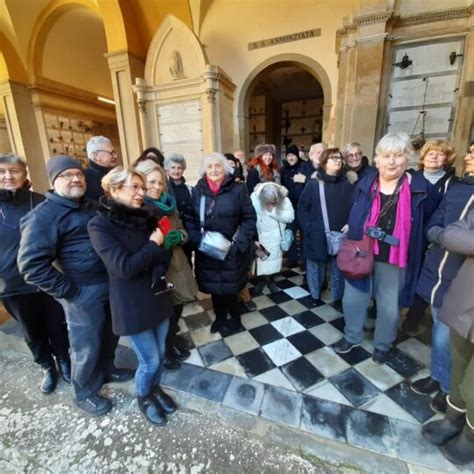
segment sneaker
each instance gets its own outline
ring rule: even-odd
[[[341,338],[340,340],[333,345],[334,351],[340,354],[344,354],[349,352],[356,347],[362,346],[361,345],[361,343],[355,343],[355,344],[348,342],[345,338]]]
[[[98,394],[95,394],[83,400],[79,401],[75,401],[76,406],[88,414],[92,416],[100,416],[104,415],[109,412],[112,408],[112,404],[111,400]]]
[[[421,379],[416,381],[410,385],[411,390],[416,393],[422,395],[429,395],[437,392],[440,390],[440,386],[439,382],[428,376],[428,377]]]
[[[271,293],[275,293],[281,291],[280,287],[275,283],[275,282],[271,281],[268,283],[268,287]]]
[[[387,362],[389,351],[385,351],[375,348],[373,353],[372,360],[378,365],[383,365]]]
[[[241,304],[243,312],[244,313],[252,312],[257,310],[257,307],[255,303],[251,300],[247,302],[242,302]]]
[[[447,406],[447,393],[441,390],[437,393],[437,394],[432,400],[430,404],[430,408],[437,413],[443,414],[446,412]]]

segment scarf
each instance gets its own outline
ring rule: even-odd
[[[162,193],[160,197],[156,200],[149,197],[145,195],[145,202],[150,203],[154,205],[160,210],[162,214],[167,215],[172,215],[176,208],[176,201],[174,197],[170,194]]]
[[[393,233],[393,237],[399,239],[399,246],[390,246],[389,261],[390,264],[396,265],[400,268],[407,268],[409,245],[411,230],[411,192],[408,179],[402,177],[403,181],[399,193],[396,210],[395,227]],[[375,194],[372,204],[369,218],[366,224],[366,229],[372,226],[376,226],[381,209],[381,202],[379,186],[379,182],[377,179],[372,186],[371,191],[373,195]],[[378,240],[374,239],[374,244],[373,251],[376,256],[379,252],[379,245]]]
[[[214,195],[217,195],[224,181],[225,180],[220,181],[219,183],[215,183],[209,179],[209,178],[206,174],[206,178],[207,184],[209,188]]]

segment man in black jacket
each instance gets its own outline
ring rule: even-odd
[[[86,186],[85,177],[79,162],[69,156],[62,155],[50,159],[47,164],[48,176],[55,190],[46,194],[46,199],[21,220],[21,238],[18,260],[19,269],[26,282],[37,287],[57,299],[63,307],[68,327],[72,366],[72,381],[75,393],[75,402],[78,407],[90,414],[96,416],[106,414],[112,407],[111,401],[98,393],[104,382],[129,380],[133,375],[132,371],[114,368],[114,353],[119,339],[111,333],[108,278],[104,265],[92,247],[87,230],[87,223],[96,213],[96,204],[84,197]]]
[[[86,147],[89,160],[89,167],[85,170],[86,188],[85,196],[98,201],[103,194],[104,193],[101,185],[102,178],[113,168],[118,165],[117,154],[111,142],[108,138],[101,136],[94,136],[89,139]]]

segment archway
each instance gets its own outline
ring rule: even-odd
[[[308,57],[296,54],[286,54],[270,58],[253,70],[241,87],[238,105],[238,125],[240,146],[251,152],[258,143],[273,142],[283,154],[287,145],[294,144],[307,151],[312,143],[323,140],[328,120],[332,94],[329,77],[319,63]]]

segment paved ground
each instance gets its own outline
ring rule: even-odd
[[[192,409],[182,409],[170,418],[170,422],[166,428],[156,428],[149,425],[141,416],[132,397],[127,393],[114,388],[108,390],[115,402],[115,408],[111,414],[99,419],[87,418],[78,413],[71,404],[70,388],[63,383],[54,395],[42,396],[37,389],[38,371],[28,360],[0,357],[0,371],[2,378],[0,389],[0,473],[19,472],[120,472],[225,473],[260,472],[267,473],[359,472],[347,465],[336,467],[317,459],[261,439],[244,431],[232,428],[217,418],[203,415]]]

